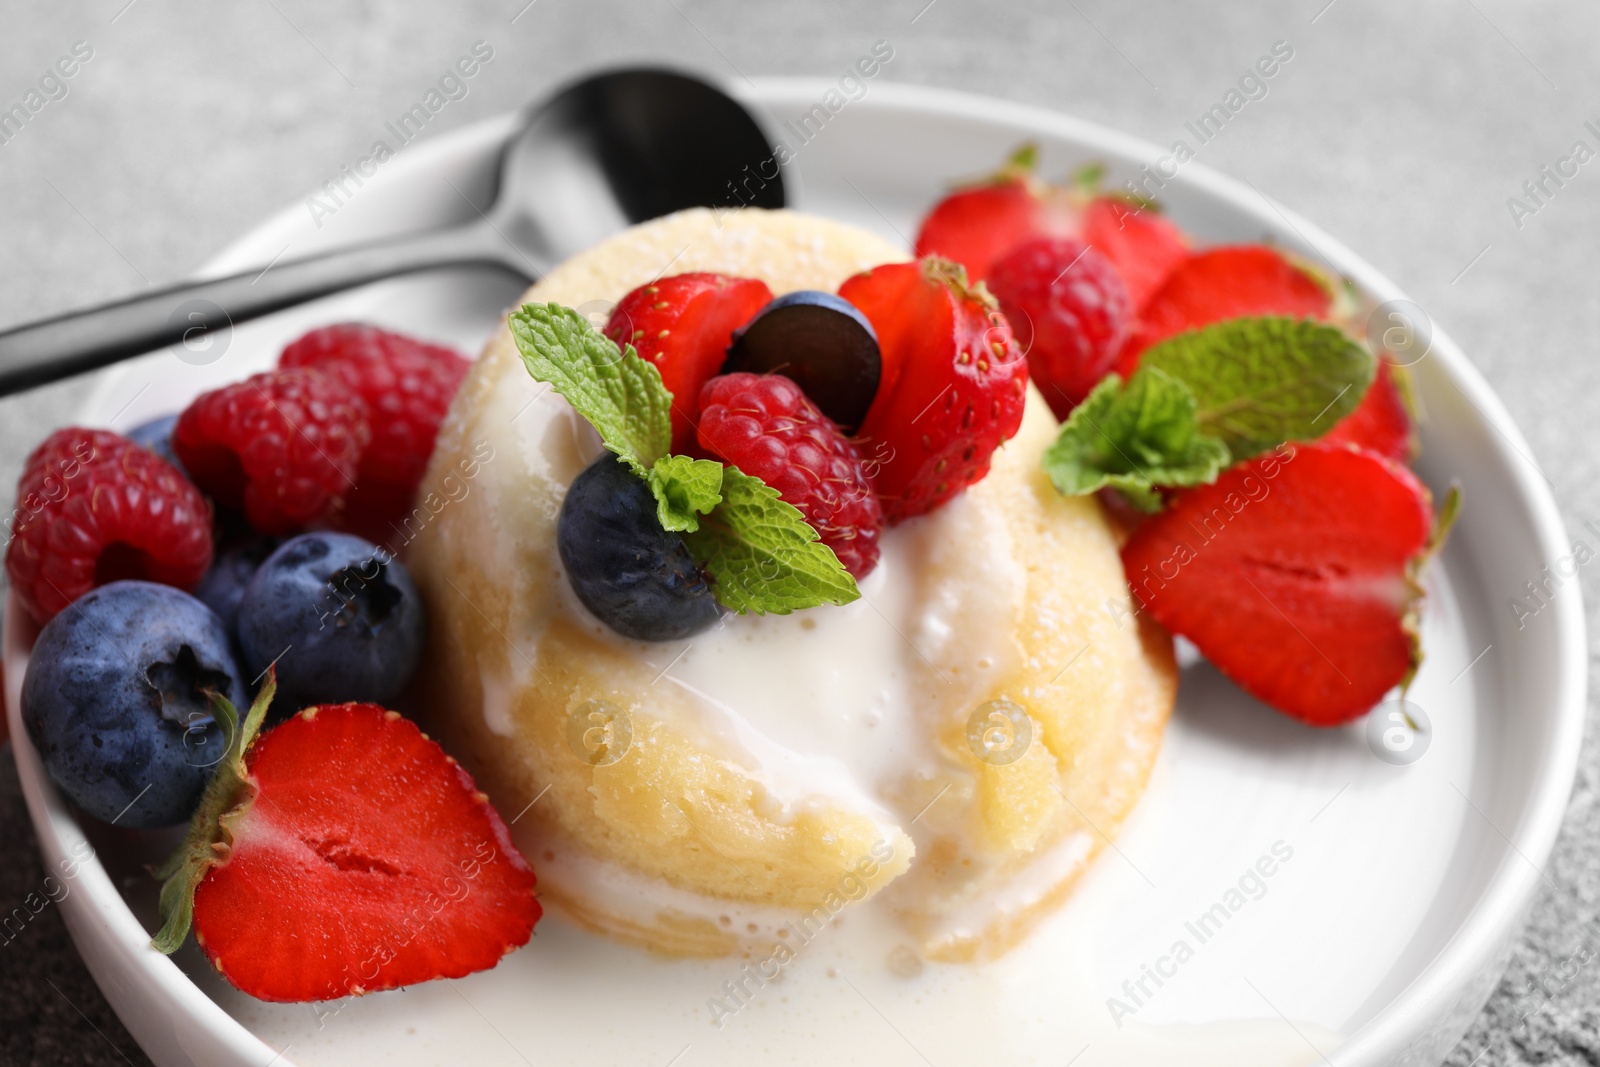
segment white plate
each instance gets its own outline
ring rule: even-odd
[[[1425,635],[1430,656],[1412,693],[1434,724],[1430,749],[1410,766],[1379,761],[1360,728],[1306,730],[1251,702],[1202,663],[1186,667],[1177,712],[1147,798],[1038,943],[977,971],[929,967],[916,979],[839,971],[841,960],[860,961],[866,931],[846,924],[722,1031],[712,1026],[704,1001],[739,972],[727,962],[667,962],[593,940],[551,915],[533,944],[485,975],[365,998],[338,1011],[262,1004],[226,988],[190,947],[171,960],[147,948],[154,889],[137,871],[165,842],[80,825],[43,773],[16,713],[31,630],[12,601],[6,612],[6,698],[22,781],[47,868],[56,869],[90,836],[99,858],[82,865],[60,906],[76,943],[112,1005],[157,1064],[380,1063],[484,1062],[689,1063],[1031,1061],[1091,1065],[1220,1062],[1438,1063],[1480,1009],[1500,974],[1559,826],[1575,768],[1585,702],[1585,631],[1576,582],[1521,625],[1506,605],[1528,581],[1571,572],[1570,546],[1546,486],[1508,414],[1456,346],[1435,328],[1431,353],[1414,368],[1427,416],[1419,473],[1437,492],[1455,478],[1466,487],[1467,508],[1432,579]],[[902,241],[948,180],[982,171],[1024,138],[1040,141],[1047,174],[1103,159],[1115,182],[1162,155],[1153,146],[1046,111],[932,90],[875,84],[803,145],[787,124],[823,100],[828,82],[765,80],[743,94],[797,154],[790,169],[794,206],[859,223]],[[224,359],[196,368],[162,352],[106,373],[83,418],[124,428],[179,407],[199,391],[269,365],[282,344],[314,324],[360,317],[477,349],[517,292],[503,277],[455,271],[374,286],[236,329]],[[285,209],[234,244],[207,269],[222,274],[335,244],[469,218],[491,182],[494,148],[512,126],[508,115],[404,151],[319,228],[303,203]],[[1402,296],[1391,283],[1313,226],[1200,165],[1188,164],[1161,195],[1172,216],[1203,243],[1268,239],[1326,262],[1381,301]],[[1279,844],[1293,852],[1203,945],[1186,924],[1229,896],[1249,867]],[[1123,989],[1150,965],[1171,975],[1135,1003]],[[1137,1010],[1122,1028],[1111,1025],[1110,996]],[[1182,964],[1163,958],[1178,939],[1195,950]]]

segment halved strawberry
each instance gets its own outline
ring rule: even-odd
[[[916,262],[880,266],[846,280],[839,292],[867,316],[878,336],[883,365],[878,393],[858,434],[866,466],[890,523],[926,513],[988,474],[992,452],[1018,431],[1023,414],[1027,383],[1027,363],[995,301],[981,285],[970,285],[960,265],[935,256]]]
[[[1360,405],[1320,440],[1354,445],[1380,454],[1398,463],[1409,464],[1415,459],[1419,445],[1406,368],[1393,366],[1381,357],[1377,363],[1377,373]]]
[[[655,364],[661,371],[664,385],[673,395],[672,421],[674,453],[692,453],[695,442],[695,408],[703,383],[720,373],[733,333],[772,300],[773,294],[763,281],[699,271],[666,277],[630,291],[616,306],[603,332],[618,345],[632,344],[639,355]]]
[[[1421,597],[1420,568],[1438,550],[1456,507],[1454,492],[1436,525],[1429,492],[1409,471],[1376,455],[1339,444],[1297,444],[1234,466],[1213,484],[1177,493],[1166,510],[1140,525],[1121,551],[1128,581],[1139,601],[1163,627],[1192,641],[1217,668],[1251,694],[1292,717],[1316,726],[1338,725],[1363,715],[1393,687],[1407,682],[1421,660],[1416,615]]]
[[[1083,240],[1111,261],[1121,275],[1134,309],[1139,310],[1167,277],[1189,254],[1187,238],[1175,224],[1152,208],[1136,206],[1117,196],[1100,196],[1089,203],[1083,213]]]
[[[176,950],[192,921],[197,943],[220,973],[237,988],[264,1001],[332,1000],[487,969],[528,940],[541,913],[533,871],[517,851],[502,820],[465,771],[410,721],[370,703],[309,708],[255,740],[276,687],[270,679],[242,727],[225,700],[215,709],[234,742],[210,784],[185,844],[167,865],[162,898],[163,927],[153,943],[164,952]]]
[[[1126,380],[1137,368],[1140,355],[1151,345],[1182,332],[1237,317],[1275,315],[1305,318],[1328,319],[1333,301],[1329,286],[1273,248],[1260,245],[1219,247],[1198,253],[1176,266],[1143,306],[1138,321],[1119,355],[1117,370]]]
[[[987,277],[994,263],[1005,253],[1032,237],[1073,235],[1079,230],[1078,207],[1066,191],[1046,184],[1033,177],[1037,148],[1026,143],[992,176],[952,192],[934,206],[924,218],[914,244],[917,257],[938,256],[961,264],[973,280]]]

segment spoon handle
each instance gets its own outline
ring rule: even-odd
[[[0,334],[0,397],[170,346],[179,359],[198,365],[215,361],[226,350],[225,333],[232,325],[356,286],[404,274],[444,267],[494,266],[531,280],[540,271],[484,218],[471,223],[325,253],[219,279],[195,281],[16,327]],[[224,344],[206,334],[224,330]]]

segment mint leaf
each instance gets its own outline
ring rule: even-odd
[[[797,509],[780,499],[777,490],[729,465],[723,470],[722,502],[692,530],[683,532],[686,542],[714,580],[713,592],[724,606],[738,613],[782,614],[823,604],[846,604],[860,596],[854,580]]]
[[[509,316],[509,325],[525,366],[536,380],[547,382],[596,428],[607,448],[625,460],[639,476],[646,477],[651,466],[669,451],[671,440],[670,414],[672,397],[663,384],[658,368],[637,355],[631,345],[623,350],[593,327],[586,318],[574,310],[555,303],[526,305]]]
[[[715,460],[693,458],[681,455],[669,455],[657,459],[649,473],[648,482],[658,504],[658,519],[665,530],[691,532],[698,528],[700,515],[708,513],[722,501],[723,465]]]
[[[1358,405],[1375,375],[1376,362],[1368,350],[1334,327],[1319,322],[1281,317],[1257,317],[1231,320],[1181,334],[1155,345],[1144,353],[1139,367],[1164,371],[1188,386],[1197,402],[1199,428],[1225,442],[1235,460],[1243,460],[1289,440],[1310,440],[1324,434]]]
[[[1212,482],[1231,459],[1226,444],[1200,430],[1196,398],[1184,383],[1157,368],[1142,367],[1125,386],[1117,375],[1108,376],[1074,409],[1043,457],[1043,468],[1057,489],[1066,495],[1084,495],[1108,487],[1119,489],[1144,510],[1159,510],[1160,498],[1152,490],[1157,486],[1186,486]]]

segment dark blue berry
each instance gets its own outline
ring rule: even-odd
[[[847,434],[859,428],[877,392],[883,366],[876,332],[864,315],[849,302],[831,292],[796,291],[773,300],[734,335],[722,372],[780,373],[799,384],[808,398]]]
[[[124,436],[146,448],[171,464],[188,478],[188,473],[176,456],[172,446],[172,435],[178,416],[174,414],[153,419],[131,429]]]
[[[229,698],[242,711],[246,704],[244,680],[220,620],[201,602],[175,588],[141,581],[118,581],[96,588],[52,619],[42,630],[33,649],[23,687],[21,715],[49,775],[70,799],[94,818],[132,828],[167,826],[190,818],[213,767],[223,758],[228,742],[204,692],[209,688]]]
[[[425,636],[425,616],[421,597],[406,569],[388,553],[365,540],[348,534],[318,532],[299,535],[283,543],[255,570],[239,605],[235,629],[247,669],[259,673],[275,662],[279,691],[273,709],[280,716],[313,704],[367,702],[388,706],[402,692],[419,663]]]
[[[231,635],[237,634],[236,621],[239,607],[247,585],[260,565],[281,543],[281,539],[273,537],[258,537],[234,547],[218,555],[212,566],[195,590],[194,595],[215,612]]]
[[[655,499],[647,484],[608,451],[579,474],[569,487],[558,519],[558,546],[563,565],[578,599],[599,619],[622,636],[645,641],[665,641],[691,637],[716,623],[721,613],[702,572],[681,536],[660,526]]]

